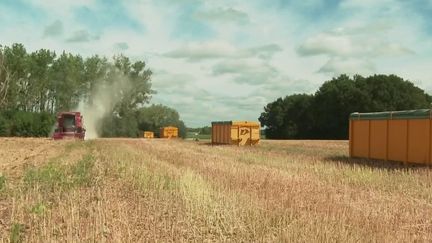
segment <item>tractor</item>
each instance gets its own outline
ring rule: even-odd
[[[85,134],[85,129],[83,125],[83,118],[80,112],[61,112],[57,114],[57,122],[53,137],[54,140],[69,139],[75,139],[84,140]]]

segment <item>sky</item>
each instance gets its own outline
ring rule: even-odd
[[[58,52],[66,51],[86,57],[97,54],[109,57],[121,53],[135,60],[143,60],[153,72],[152,85],[157,92],[150,103],[162,104],[175,108],[189,127],[209,125],[211,121],[230,120],[257,120],[266,104],[280,97],[297,93],[313,93],[326,81],[343,73],[351,75],[395,74],[413,82],[421,88],[432,94],[432,0],[306,0],[300,1],[286,0],[125,0],[0,0],[0,44],[23,43],[30,52],[44,47]]]

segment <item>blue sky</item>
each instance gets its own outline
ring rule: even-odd
[[[22,43],[31,51],[41,48],[47,48],[60,52],[64,50],[86,56],[97,54],[110,57],[121,52],[136,60],[145,60],[154,73],[152,84],[158,93],[153,97],[152,102],[165,104],[178,110],[189,127],[207,125],[214,120],[256,120],[263,110],[263,106],[279,97],[295,93],[312,93],[325,81],[342,73],[368,75],[379,73],[400,75],[432,94],[432,0],[405,1],[401,0],[302,0],[252,0],[248,1],[232,0],[127,0],[123,1],[107,0],[0,0],[0,44]]]

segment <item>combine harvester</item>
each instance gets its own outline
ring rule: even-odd
[[[53,135],[53,140],[70,139],[77,139],[84,140],[85,136],[85,129],[83,126],[83,118],[80,112],[60,112],[57,116],[57,123],[55,131]]]

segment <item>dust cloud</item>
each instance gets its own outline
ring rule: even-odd
[[[118,77],[115,82],[111,83],[102,83],[98,84],[93,88],[93,92],[90,96],[86,98],[81,100],[78,106],[77,111],[81,112],[82,116],[83,116],[84,126],[86,130],[85,139],[95,139],[101,136],[102,120],[106,116],[112,112],[116,104],[120,102],[124,94],[128,92],[131,88],[130,82],[127,78],[123,77]]]

